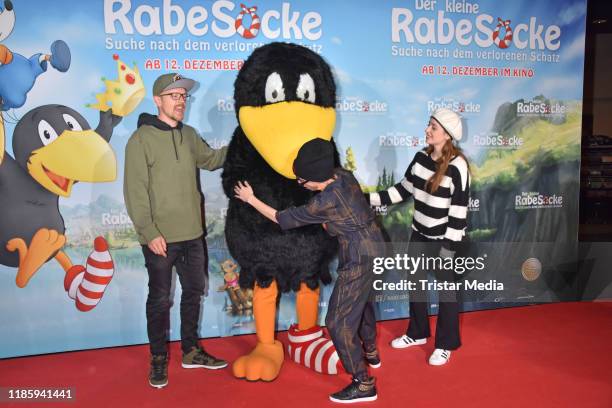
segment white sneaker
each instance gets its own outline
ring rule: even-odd
[[[452,352],[448,350],[440,349],[436,348],[432,354],[429,359],[429,364],[435,366],[440,366],[445,364],[449,361],[451,353]]]
[[[399,349],[401,349],[409,347],[418,345],[422,345],[426,343],[426,338],[418,339],[411,339],[413,338],[406,336],[408,335],[404,335],[402,336],[394,339],[391,343],[392,348]]]

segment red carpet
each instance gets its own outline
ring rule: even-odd
[[[379,323],[379,344],[383,366],[374,372],[378,379],[379,400],[375,402],[355,405],[381,407],[612,407],[612,354],[610,347],[612,336],[612,302],[595,303],[566,303],[467,313],[461,314],[462,348],[453,354],[449,363],[442,367],[428,366],[427,359],[433,348],[433,340],[424,346],[403,350],[392,350],[388,344],[391,339],[405,330],[406,320]],[[148,346],[137,346],[0,360],[0,386],[35,387],[74,387],[76,391],[76,404],[39,403],[35,406],[122,407],[307,407],[340,406],[327,401],[327,395],[347,384],[348,376],[322,376],[286,360],[278,380],[271,383],[250,383],[234,379],[229,369],[215,372],[204,370],[185,370],[180,367],[179,342],[171,345],[171,361],[169,369],[169,385],[161,390],[150,388],[147,382]],[[248,351],[255,341],[254,336],[204,340],[203,344],[210,352],[231,360]],[[21,403],[12,405],[22,407],[35,404]],[[284,342],[287,333],[278,335]]]

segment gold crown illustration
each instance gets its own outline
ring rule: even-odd
[[[106,90],[102,93],[96,94],[97,103],[86,106],[103,111],[107,111],[108,109],[112,109],[112,113],[119,116],[126,116],[135,109],[145,96],[145,88],[142,78],[136,65],[132,68],[119,59],[118,55],[114,53],[113,58],[117,63],[118,79],[114,80],[102,79],[106,86]]]

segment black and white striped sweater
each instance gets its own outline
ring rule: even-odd
[[[436,164],[424,150],[417,153],[408,168],[403,179],[395,185],[384,191],[369,194],[369,201],[372,206],[390,205],[406,201],[410,196],[414,196],[414,212],[412,228],[428,238],[443,240],[449,243],[448,247],[452,249],[455,247],[451,243],[461,241],[464,237],[467,224],[467,211],[468,207],[470,178],[467,163],[462,157],[458,156],[452,159],[436,193],[430,193],[426,191],[425,185],[435,172]]]

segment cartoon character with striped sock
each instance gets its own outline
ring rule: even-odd
[[[113,275],[113,266],[106,242],[101,238],[97,238],[94,245],[95,249],[84,267],[79,265],[75,266],[63,249],[66,241],[64,220],[58,206],[59,196],[70,197],[74,182],[107,182],[116,179],[116,162],[115,155],[109,144],[113,129],[121,119],[110,111],[100,113],[100,122],[96,130],[92,129],[84,117],[69,107],[58,105],[45,105],[34,109],[24,115],[15,127],[12,140],[14,157],[4,152],[4,158],[0,165],[0,264],[11,267],[17,267],[16,284],[23,289],[46,262],[55,259],[66,273],[66,289],[71,297],[75,298],[77,309],[83,311],[92,310],[98,303]]]
[[[11,267],[17,267],[16,284],[23,289],[45,263],[55,258],[67,275],[67,289],[77,300],[77,309],[83,311],[90,310],[97,304],[112,276],[112,263],[106,242],[101,238],[96,239],[94,253],[90,256],[79,284],[74,283],[77,269],[63,249],[66,242],[65,223],[58,206],[59,196],[70,197],[73,184],[78,181],[99,182],[113,181],[116,177],[116,162],[115,155],[109,144],[113,129],[122,119],[109,111],[100,113],[100,123],[94,131],[82,115],[69,107],[58,105],[46,105],[34,109],[24,115],[15,127],[12,139],[14,158],[5,152],[4,159],[0,165],[0,264]]]
[[[98,103],[90,107],[100,110],[98,125],[94,130],[80,113],[66,106],[53,104],[36,107],[23,115],[14,128],[12,142],[14,157],[6,153],[4,146],[4,127],[0,116],[0,200],[0,265],[18,268],[16,276],[16,285],[23,289],[43,265],[53,259],[58,262],[66,274],[64,285],[79,311],[90,311],[98,304],[113,276],[114,268],[106,241],[101,237],[95,238],[94,249],[84,265],[74,265],[63,249],[66,242],[65,223],[59,208],[59,197],[70,197],[75,183],[82,182],[98,183],[115,181],[117,172],[116,156],[109,143],[114,129],[126,115],[133,111],[141,101],[144,94],[144,86],[137,68],[130,69],[116,57],[118,81],[105,81],[106,87],[112,89],[97,95]]]

